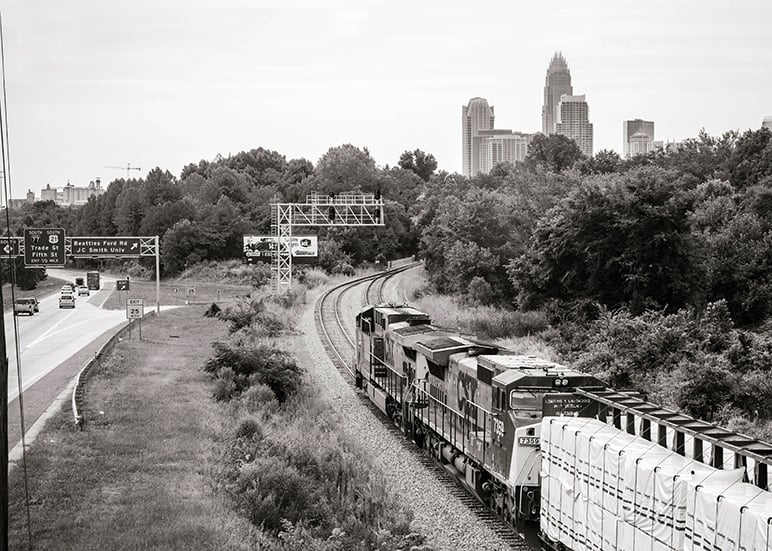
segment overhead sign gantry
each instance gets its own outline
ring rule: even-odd
[[[135,258],[156,256],[156,310],[160,313],[160,263],[159,236],[146,237],[124,236],[104,237],[67,237],[63,228],[29,228],[24,230],[24,237],[0,237],[0,257],[9,257],[24,256],[25,267],[32,268],[61,267],[65,265],[67,257],[101,259]]]
[[[323,195],[315,194],[307,196],[305,203],[271,203],[271,229],[278,245],[272,252],[272,274],[274,289],[279,295],[291,290],[292,276],[292,228],[303,226],[384,226],[383,202],[379,191],[374,194],[348,193]]]

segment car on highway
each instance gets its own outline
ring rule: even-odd
[[[27,313],[31,316],[35,314],[37,302],[35,298],[17,298],[14,302],[14,316],[23,313]]]
[[[87,286],[79,286],[78,289],[77,295],[80,296],[90,296],[90,292]]]
[[[75,296],[72,294],[68,294],[62,293],[59,298],[59,308],[75,308]]]

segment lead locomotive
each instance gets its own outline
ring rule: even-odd
[[[555,363],[515,353],[433,325],[428,315],[407,305],[369,305],[356,316],[356,383],[380,409],[420,446],[428,449],[481,500],[510,522],[517,520],[535,520],[539,517],[540,429],[542,416],[570,415],[591,417],[597,415],[597,404],[572,392],[577,387],[605,387],[600,380]]]

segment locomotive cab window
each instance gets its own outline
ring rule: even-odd
[[[510,393],[509,408],[514,411],[516,416],[523,417],[533,418],[541,415],[542,407],[542,397],[529,391],[515,390]]]

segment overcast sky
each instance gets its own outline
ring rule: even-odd
[[[587,94],[596,149],[622,150],[622,120],[636,118],[656,121],[656,140],[678,140],[695,136],[703,126],[710,134],[760,127],[764,115],[772,115],[772,2],[768,0],[572,0],[533,1],[273,0],[134,0],[120,3],[101,0],[9,0],[0,3],[4,31],[12,197],[22,197],[31,188],[38,197],[43,186],[83,185],[100,176],[104,184],[128,173],[108,166],[136,166],[133,178],[158,165],[178,176],[184,164],[262,146],[292,158],[306,158],[314,163],[331,147],[347,143],[368,148],[378,165],[395,165],[402,151],[419,148],[435,155],[442,170],[461,171],[461,106],[479,95],[495,107],[496,127],[528,132],[540,131],[544,81],[549,60],[558,49],[568,61],[575,94]]]

